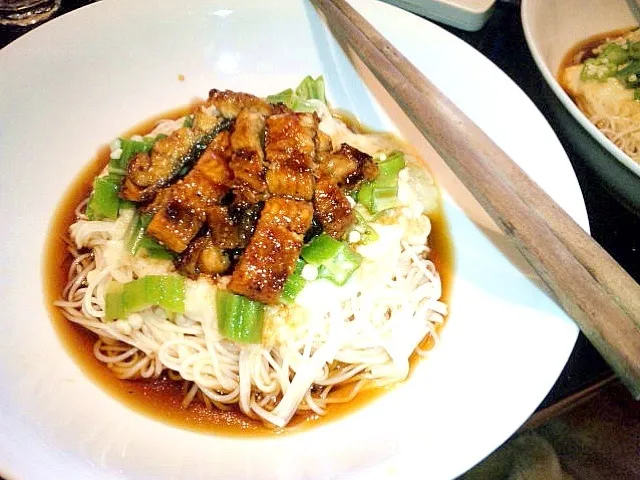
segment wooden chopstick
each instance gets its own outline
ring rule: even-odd
[[[351,47],[408,116],[419,130],[505,233],[514,240],[517,247],[554,294],[558,303],[570,315],[628,388],[636,399],[640,399],[640,286],[534,182],[485,134],[396,49],[344,0],[311,0],[325,16],[328,26],[339,41]],[[540,354],[544,356],[544,345],[540,345]]]

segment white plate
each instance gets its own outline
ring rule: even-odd
[[[67,14],[29,33],[0,52],[0,116],[1,174],[0,297],[4,303],[3,329],[0,338],[0,473],[16,479],[121,478],[308,478],[351,475],[363,478],[406,477],[417,469],[430,478],[451,478],[463,472],[496,448],[527,419],[554,383],[574,345],[578,329],[537,286],[519,257],[458,182],[366,73],[355,71],[309,4],[295,0],[264,2],[141,0],[135,2],[106,0]],[[85,377],[58,340],[43,305],[41,266],[44,238],[54,207],[70,182],[101,145],[140,121],[206,94],[209,88],[229,88],[264,95],[296,84],[305,74],[324,74],[332,104],[350,110],[371,127],[397,130],[420,148],[445,191],[446,210],[455,247],[455,273],[450,316],[439,347],[417,367],[409,381],[347,417],[298,434],[267,438],[234,438],[204,435],[174,428],[131,411]],[[361,12],[442,89],[586,229],[587,219],[580,191],[567,158],[553,132],[527,97],[497,68],[464,43],[434,25],[386,4],[364,0],[354,2]]]

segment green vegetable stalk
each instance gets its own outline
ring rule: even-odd
[[[260,343],[262,339],[264,312],[264,304],[233,293],[227,290],[218,290],[216,294],[216,309],[218,320],[218,328],[221,335],[232,340],[242,343]]]
[[[125,318],[132,313],[140,311],[152,306],[159,306],[170,312],[179,313],[184,313],[185,289],[185,281],[183,277],[174,275],[161,276],[157,274],[140,278],[124,284],[111,282],[107,288],[105,299],[105,321]]]
[[[266,99],[269,103],[282,103],[291,109],[297,112],[310,112],[314,111],[314,106],[307,100],[319,100],[326,104],[325,89],[323,77],[319,76],[314,80],[311,76],[307,76],[298,86],[295,91],[288,89],[273,95],[268,96]]]
[[[402,152],[394,152],[385,160],[378,163],[378,175],[374,180],[363,183],[358,192],[357,201],[367,209],[370,213],[374,214],[386,209],[394,207],[398,205],[397,199],[398,187],[398,174],[406,165]]]
[[[301,257],[308,263],[319,266],[318,273],[319,278],[324,278],[339,286],[344,285],[353,273],[360,265],[362,261],[362,256],[350,248],[349,244],[337,240],[326,234],[321,234],[313,239],[308,245],[304,246],[301,252]]]
[[[122,201],[118,196],[123,178],[126,173],[128,164],[131,158],[137,153],[150,151],[157,139],[162,138],[163,134],[155,137],[144,137],[142,141],[138,141],[127,139],[120,139],[120,147],[122,151],[119,159],[111,159],[109,163],[108,172],[107,176],[97,177],[94,181],[93,190],[87,205],[86,214],[90,220],[117,219],[120,208],[130,208],[132,205],[128,202]]]

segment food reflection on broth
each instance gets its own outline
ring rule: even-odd
[[[615,144],[635,161],[640,163],[640,29],[628,29],[599,35],[581,42],[568,53],[559,71],[559,81],[583,113]]]
[[[433,343],[447,313],[440,270],[447,250],[437,188],[424,166],[392,135],[360,132],[333,114],[326,104],[322,79],[306,78],[298,88],[262,99],[246,93],[212,90],[207,100],[174,119],[162,120],[139,135],[114,140],[87,193],[62,207],[61,225],[68,229],[68,276],[52,290],[58,310],[68,322],[96,335],[79,341],[117,378],[127,391],[151,397],[153,389],[170,393],[173,405],[199,424],[212,418],[203,412],[216,412],[219,423],[245,428],[281,429],[311,416],[323,416],[332,404],[349,404],[357,396],[404,380],[409,374],[410,360]]]

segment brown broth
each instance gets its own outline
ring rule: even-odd
[[[596,56],[593,52],[593,50],[602,44],[624,35],[637,27],[625,28],[603,33],[597,34],[579,42],[566,53],[561,63],[558,71],[557,78],[561,79],[561,73],[567,68],[576,65],[578,65],[588,59]]]
[[[226,411],[206,408],[201,402],[194,402],[186,409],[182,407],[183,383],[169,380],[165,377],[155,380],[120,380],[101,362],[93,354],[93,347],[97,337],[94,333],[65,319],[53,302],[60,299],[67,280],[68,267],[71,261],[64,239],[68,237],[68,229],[75,219],[74,209],[90,193],[93,179],[109,161],[109,146],[102,146],[94,158],[72,182],[59,204],[49,229],[43,261],[45,299],[53,324],[66,350],[90,379],[109,394],[137,412],[171,425],[199,432],[238,436],[249,434],[253,436],[273,435],[275,431],[265,427],[263,423],[247,418],[237,407]],[[446,220],[441,211],[436,215],[431,216],[432,232],[429,238],[432,251],[430,258],[436,266],[441,276],[443,288],[443,301],[448,302],[451,292],[453,264],[453,253]],[[297,414],[286,428],[277,432],[293,433],[329,421],[333,421],[371,402],[390,388],[369,388],[360,392],[355,399],[347,403],[331,405],[324,416],[308,413]],[[144,122],[123,135],[143,134],[152,130],[160,118],[177,118],[191,111],[192,106],[173,111]],[[362,131],[366,130],[351,118],[348,122],[352,128]],[[419,356],[415,353],[411,359],[411,370],[415,368]],[[422,345],[422,349],[432,346],[433,340],[427,338]]]

